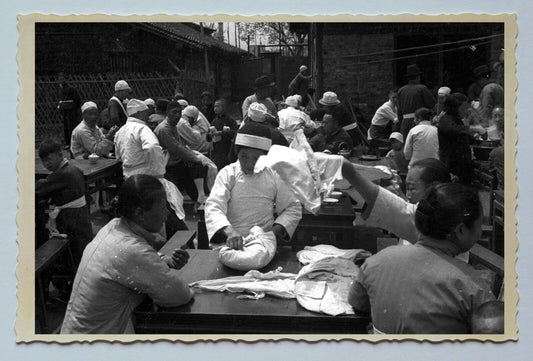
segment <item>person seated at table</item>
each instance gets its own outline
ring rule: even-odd
[[[393,132],[389,137],[390,144],[392,149],[386,154],[385,158],[388,162],[391,169],[397,170],[400,174],[407,174],[408,163],[405,157],[403,149],[404,145],[404,140],[402,134],[398,132]]]
[[[333,111],[332,113],[328,113],[324,115],[324,126],[317,129],[317,134],[308,141],[310,145],[315,152],[323,152],[337,154],[342,149],[353,150],[353,144],[351,136],[341,127],[341,120],[340,116],[343,112],[339,111],[338,113]]]
[[[176,126],[181,116],[181,108],[178,102],[173,100],[167,106],[167,117],[155,128],[154,132],[157,137],[162,148],[168,152],[170,157],[166,167],[166,171],[165,178],[169,180],[178,186],[184,188],[188,195],[195,203],[195,210],[202,206],[206,198],[204,191],[204,180],[207,175],[207,166],[203,165],[198,153],[196,153],[185,146],[180,141]]]
[[[87,159],[89,155],[94,153],[101,157],[107,157],[113,148],[113,142],[114,136],[118,130],[118,126],[112,126],[105,136],[102,131],[97,125],[99,117],[99,113],[97,105],[93,101],[88,101],[83,104],[81,108],[82,116],[83,120],[79,123],[73,131],[71,136],[70,149],[73,158],[78,159]]]
[[[417,204],[432,185],[438,183],[451,183],[450,173],[443,163],[436,159],[428,158],[415,162],[408,171],[406,178],[406,200],[382,187],[377,185],[364,177],[359,173],[351,162],[344,160],[342,169],[343,177],[350,182],[351,186],[362,196],[366,203],[362,216],[367,225],[382,228],[396,235],[401,239],[399,243],[405,245],[414,244],[418,241],[420,236],[415,224],[415,215]]]
[[[186,283],[181,279],[178,271],[187,263],[188,255],[184,250],[174,250],[172,256],[161,256],[154,247],[156,240],[154,235],[162,226],[168,214],[165,189],[158,179],[150,175],[138,174],[127,178],[120,189],[118,199],[120,218],[113,219],[100,230],[93,241],[86,248],[75,278],[72,292],[61,329],[61,334],[109,334],[134,333],[131,318],[133,310],[148,296],[158,305],[164,307],[176,307],[187,303],[193,298],[193,293]]]
[[[480,239],[483,216],[482,208],[477,191],[463,185],[454,183],[433,185],[417,207],[415,218],[416,227],[421,232],[421,238],[413,247],[391,246],[366,259],[351,287],[348,300],[355,310],[361,312],[371,312],[375,333],[394,334],[464,334],[471,332],[471,318],[475,309],[484,302],[494,300],[490,286],[471,265],[454,258],[459,253],[467,251]]]
[[[80,262],[83,251],[88,243],[92,240],[93,235],[88,206],[86,201],[85,184],[84,176],[81,170],[69,163],[62,153],[62,147],[56,140],[46,139],[40,144],[38,153],[44,167],[51,172],[45,179],[38,180],[35,185],[35,195],[37,200],[48,200],[54,209],[49,215],[49,226],[52,232],[57,231],[68,236],[71,241],[73,257],[76,265]]]
[[[169,100],[162,98],[156,100],[155,106],[154,113],[149,116],[149,122],[160,124],[166,117],[167,106],[169,102]]]
[[[432,158],[439,159],[439,153],[438,130],[436,126],[432,125],[430,119],[432,114],[430,110],[426,108],[419,108],[415,113],[415,117],[414,121],[415,125],[409,132],[406,139],[404,149],[405,159],[409,162],[409,166],[415,163],[419,160],[427,158]]]
[[[181,117],[177,125],[178,133],[183,144],[187,145],[190,149],[198,151],[203,154],[207,154],[211,151],[212,147],[211,139],[209,134],[210,130],[210,123],[203,117],[199,117],[200,114],[199,109],[192,105],[188,105],[182,110]]]
[[[177,187],[171,182],[164,178],[166,171],[166,165],[168,161],[168,154],[164,152],[156,136],[148,127],[145,122],[147,121],[149,111],[147,106],[141,101],[137,99],[131,99],[128,103],[127,107],[128,117],[126,123],[116,134],[114,139],[117,160],[122,162],[123,175],[126,178],[136,174],[146,174],[154,176],[163,184],[167,193],[167,197],[169,204],[173,211],[165,223],[166,238],[170,238],[177,230],[188,228],[183,221],[185,214],[183,207],[183,197]]]
[[[505,330],[504,326],[505,322],[504,311],[504,303],[500,301],[495,300],[493,301],[489,301],[482,304],[474,310],[472,317],[472,334],[503,334]]]
[[[209,197],[206,202],[205,211],[206,226],[209,239],[214,243],[227,242],[227,246],[233,249],[242,249],[244,237],[248,236],[253,226],[260,226],[265,232],[272,231],[275,235],[277,240],[290,240],[302,216],[302,207],[293,194],[277,173],[270,168],[266,168],[258,173],[254,172],[255,163],[260,156],[267,154],[272,143],[269,128],[250,122],[239,129],[235,142],[238,160],[222,169],[217,176],[214,186]]]

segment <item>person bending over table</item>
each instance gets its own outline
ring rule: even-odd
[[[62,334],[114,334],[134,332],[131,320],[132,311],[148,294],[158,306],[173,307],[188,303],[194,295],[185,282],[180,279],[178,270],[187,263],[188,255],[185,250],[175,250],[172,256],[161,256],[154,247],[155,239],[154,234],[161,228],[168,214],[165,189],[158,179],[150,175],[138,174],[126,179],[119,193],[119,210],[121,217],[112,220],[100,230],[95,238],[87,247],[75,277],[73,288],[61,329]]]
[[[206,226],[209,238],[213,243],[227,241],[227,246],[233,249],[243,249],[243,237],[247,237],[252,226],[260,226],[265,232],[273,231],[277,240],[289,240],[295,230],[302,215],[301,205],[277,173],[270,168],[266,168],[258,173],[254,173],[255,164],[260,156],[266,154],[271,146],[270,131],[267,127],[250,122],[239,129],[235,142],[238,161],[227,166],[218,173],[214,186],[209,197],[206,202],[205,213]]]
[[[471,318],[474,310],[486,301],[495,300],[489,284],[478,276],[477,271],[470,265],[453,257],[468,250],[479,240],[483,216],[482,208],[477,191],[460,184],[448,183],[431,187],[425,198],[420,201],[416,211],[415,220],[416,226],[422,237],[413,247],[391,246],[366,259],[351,287],[349,295],[349,303],[359,312],[371,312],[375,333],[396,334],[465,334],[471,332]]]

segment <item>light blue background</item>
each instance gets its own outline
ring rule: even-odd
[[[0,360],[138,360],[150,358],[154,360],[321,360],[338,359],[369,360],[531,360],[533,320],[532,299],[533,294],[531,257],[533,248],[532,195],[531,179],[533,175],[531,156],[533,152],[531,108],[532,78],[530,71],[533,15],[532,2],[518,0],[482,1],[474,5],[466,1],[367,1],[311,0],[303,2],[271,0],[261,1],[162,1],[152,0],[143,2],[118,0],[66,1],[2,1],[0,38],[2,47],[0,74],[1,130],[0,187],[0,221],[3,238],[0,256],[0,288],[2,292],[0,312]],[[475,343],[461,344],[420,344],[411,342],[375,345],[351,342],[310,344],[287,342],[250,345],[228,343],[187,345],[163,343],[128,345],[111,345],[107,344],[62,346],[41,344],[15,345],[14,323],[17,304],[15,271],[17,254],[15,214],[17,205],[17,175],[15,166],[18,145],[16,108],[18,89],[16,55],[18,38],[16,14],[41,13],[69,14],[82,13],[143,14],[174,13],[186,15],[223,13],[248,15],[289,13],[306,15],[347,13],[360,14],[398,14],[407,12],[429,14],[458,13],[518,13],[519,36],[517,52],[519,84],[517,110],[519,116],[518,131],[521,135],[517,157],[520,193],[517,214],[520,244],[518,265],[520,299],[518,320],[520,342],[500,345]]]

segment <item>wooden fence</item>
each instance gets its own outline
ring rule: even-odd
[[[174,74],[164,74],[157,72],[150,73],[116,73],[81,75],[68,75],[68,82],[78,90],[82,103],[89,100],[95,102],[101,111],[107,107],[108,100],[113,95],[115,82],[121,79],[126,80],[132,89],[132,97],[140,99],[151,98],[155,100],[159,98],[169,98],[174,95],[178,87],[184,89],[189,100],[195,104],[199,103],[201,92],[208,89],[208,83],[200,72],[186,72],[179,77]],[[51,137],[63,142],[63,128],[61,115],[57,108],[59,100],[60,90],[56,77],[44,76],[36,76],[35,87],[35,140],[37,144],[46,137]]]

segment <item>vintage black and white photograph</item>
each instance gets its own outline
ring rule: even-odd
[[[132,335],[131,341],[153,335],[175,340],[232,339],[371,339],[401,339],[406,335],[429,339],[476,339],[502,341],[516,338],[516,285],[513,279],[517,245],[514,207],[516,203],[515,154],[514,66],[515,25],[513,16],[471,16],[426,19],[393,17],[380,19],[321,21],[314,18],[288,21],[204,17],[185,22],[148,16],[141,21],[118,21],[99,17],[91,20],[42,16],[30,18],[32,74],[25,78],[34,98],[19,124],[30,130],[22,135],[34,175],[26,172],[34,208],[23,212],[29,219],[18,243],[29,255],[29,276],[18,280],[29,288],[20,316],[32,325],[21,334],[27,339],[86,340],[93,335]]]

